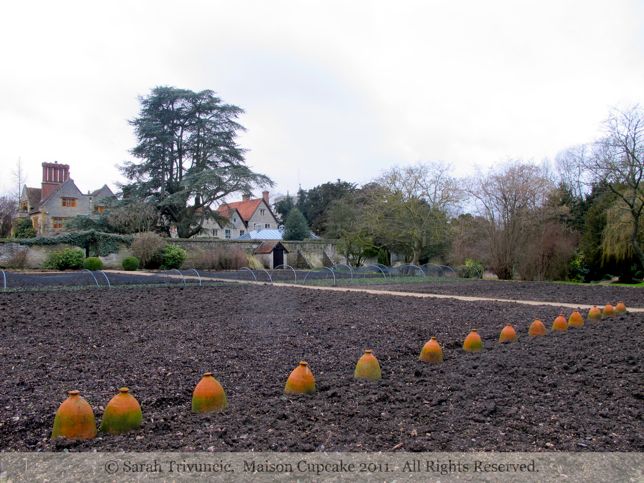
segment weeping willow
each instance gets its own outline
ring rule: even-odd
[[[611,206],[607,211],[607,221],[602,234],[602,261],[605,262],[610,259],[621,261],[630,259],[636,255],[631,240],[633,231],[634,221],[632,216],[628,208],[625,204],[618,201]],[[638,239],[641,245],[644,240],[644,225],[640,224],[638,232]]]

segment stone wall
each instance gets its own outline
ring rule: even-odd
[[[334,263],[343,263],[344,259],[337,253],[335,241],[304,241],[300,242],[282,242],[288,251],[288,264],[297,268],[317,268],[330,265]],[[21,245],[10,240],[0,240],[0,268],[17,268],[11,265],[21,254],[26,254],[26,263],[25,268],[37,269],[42,267],[49,254],[70,246],[61,244],[57,245]],[[173,239],[168,241],[181,247],[188,251],[203,251],[236,247],[240,248],[249,256],[263,242],[258,240],[238,241],[198,238],[200,239]],[[128,247],[122,246],[118,252],[101,258],[106,268],[121,269],[121,263],[124,258],[132,254]]]

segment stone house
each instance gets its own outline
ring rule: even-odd
[[[211,237],[223,239],[237,239],[251,231],[266,229],[275,230],[278,228],[278,221],[270,206],[269,192],[264,190],[262,198],[252,199],[246,194],[241,201],[221,204],[217,210],[218,214],[228,221],[222,225],[212,219],[204,221],[202,232],[197,236],[202,237]]]
[[[69,170],[70,165],[55,163],[42,163],[43,172],[41,188],[36,188],[24,186],[19,201],[18,217],[29,217],[37,235],[45,235],[54,234],[65,231],[65,222],[69,219],[79,215],[93,216],[104,212],[108,199],[116,197],[107,185],[97,190],[83,194],[70,177]]]

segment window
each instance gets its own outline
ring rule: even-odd
[[[270,229],[271,227],[271,225],[267,223],[264,227],[267,229]]]
[[[231,231],[230,229],[226,229],[225,232],[225,237],[226,239],[230,239],[231,237]]]
[[[212,235],[216,237],[217,235],[218,237],[218,229],[212,229]]]
[[[61,229],[63,228],[64,220],[66,218],[58,217],[52,217],[52,226],[54,230]]]
[[[245,230],[240,230],[240,236],[244,235],[245,234]]]
[[[63,197],[62,200],[62,206],[65,207],[76,207],[77,205],[77,199],[75,198],[71,198]]]
[[[28,209],[28,205],[27,201],[22,201],[20,204],[20,210],[23,211],[27,211]]]
[[[105,209],[105,207],[103,206],[95,206],[94,211],[100,214],[104,213]]]
[[[260,215],[263,216],[265,215],[265,209],[260,209]]]
[[[254,225],[254,230],[258,230],[260,229],[260,225],[256,223]]]

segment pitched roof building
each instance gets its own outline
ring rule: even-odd
[[[204,237],[212,237],[224,239],[237,239],[251,231],[264,230],[262,229],[275,230],[278,228],[278,221],[270,206],[269,192],[264,190],[262,198],[251,199],[248,195],[243,196],[242,201],[232,202],[223,204],[218,207],[217,213],[223,217],[227,222],[218,223],[214,220],[210,219],[204,222],[202,231],[199,236]]]
[[[24,186],[21,195],[18,213],[18,217],[29,217],[35,230],[38,235],[53,234],[65,230],[65,222],[69,219],[79,215],[93,216],[103,212],[109,198],[114,198],[114,194],[107,185],[85,195],[79,189],[70,177],[69,170],[70,165],[55,163],[42,163],[43,173],[42,177],[41,188],[36,188]]]

